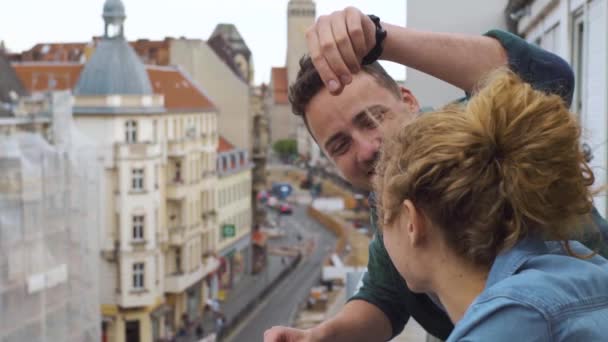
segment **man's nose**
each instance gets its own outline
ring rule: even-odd
[[[366,164],[375,161],[380,148],[381,142],[380,137],[364,134],[358,134],[355,139],[357,143],[357,161],[360,163],[364,163]]]

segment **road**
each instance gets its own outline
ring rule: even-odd
[[[295,315],[298,306],[308,295],[310,288],[318,284],[320,278],[323,260],[333,250],[336,240],[335,236],[307,215],[305,207],[296,206],[292,215],[281,218],[281,226],[285,228],[290,242],[295,242],[298,231],[305,239],[314,238],[316,242],[314,252],[309,256],[304,258],[298,267],[284,280],[279,284],[271,294],[252,311],[233,331],[225,340],[232,342],[262,341],[264,331],[275,325],[285,325],[290,324]]]

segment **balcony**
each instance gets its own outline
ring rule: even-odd
[[[125,144],[121,143],[115,145],[115,153],[116,159],[150,159],[157,158],[161,156],[161,149],[159,144],[145,143],[141,143]]]
[[[176,180],[170,181],[167,185],[167,198],[171,200],[181,200],[185,198],[188,190],[188,187],[186,183],[183,179],[178,179],[180,180]]]
[[[168,150],[167,152],[169,157],[182,157],[186,155],[188,151],[188,141],[184,140],[170,140],[168,144]]]
[[[176,227],[169,228],[169,244],[173,246],[183,246],[187,239],[187,230],[185,226],[174,226]]]
[[[215,215],[203,214],[202,217],[203,226],[203,230],[207,230],[216,228],[217,224],[217,218]]]
[[[219,266],[219,260],[213,257],[209,257],[203,260],[205,261],[197,269],[189,273],[184,272],[170,275],[165,278],[165,291],[168,293],[183,293],[186,289],[202,279],[210,273],[215,271]]]

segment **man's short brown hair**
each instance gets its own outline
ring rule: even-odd
[[[293,113],[303,118],[307,126],[308,124],[305,115],[305,110],[313,97],[317,95],[324,86],[319,74],[314,66],[310,57],[307,54],[300,59],[300,67],[295,82],[289,88],[289,100],[291,104]],[[398,85],[377,61],[371,64],[362,66],[362,71],[368,73],[383,87],[394,93],[396,96],[400,96],[400,90]]]

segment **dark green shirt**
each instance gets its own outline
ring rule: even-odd
[[[454,328],[445,311],[440,308],[425,294],[416,294],[410,291],[391,261],[385,248],[382,238],[376,230],[376,213],[372,211],[371,224],[375,232],[374,237],[369,246],[369,254],[368,269],[362,280],[362,286],[359,290],[350,300],[364,300],[374,305],[384,312],[391,324],[393,336],[398,335],[403,329],[410,316],[414,317],[430,334],[445,340]],[[530,83],[537,89],[560,95],[568,105],[571,103],[574,86],[574,76],[569,64],[559,57],[536,46],[528,43],[522,39],[510,33],[499,30],[492,30],[485,34],[498,40],[503,46],[508,56],[509,67],[525,81]],[[608,225],[595,210],[593,216],[597,225],[604,228],[608,233]]]

